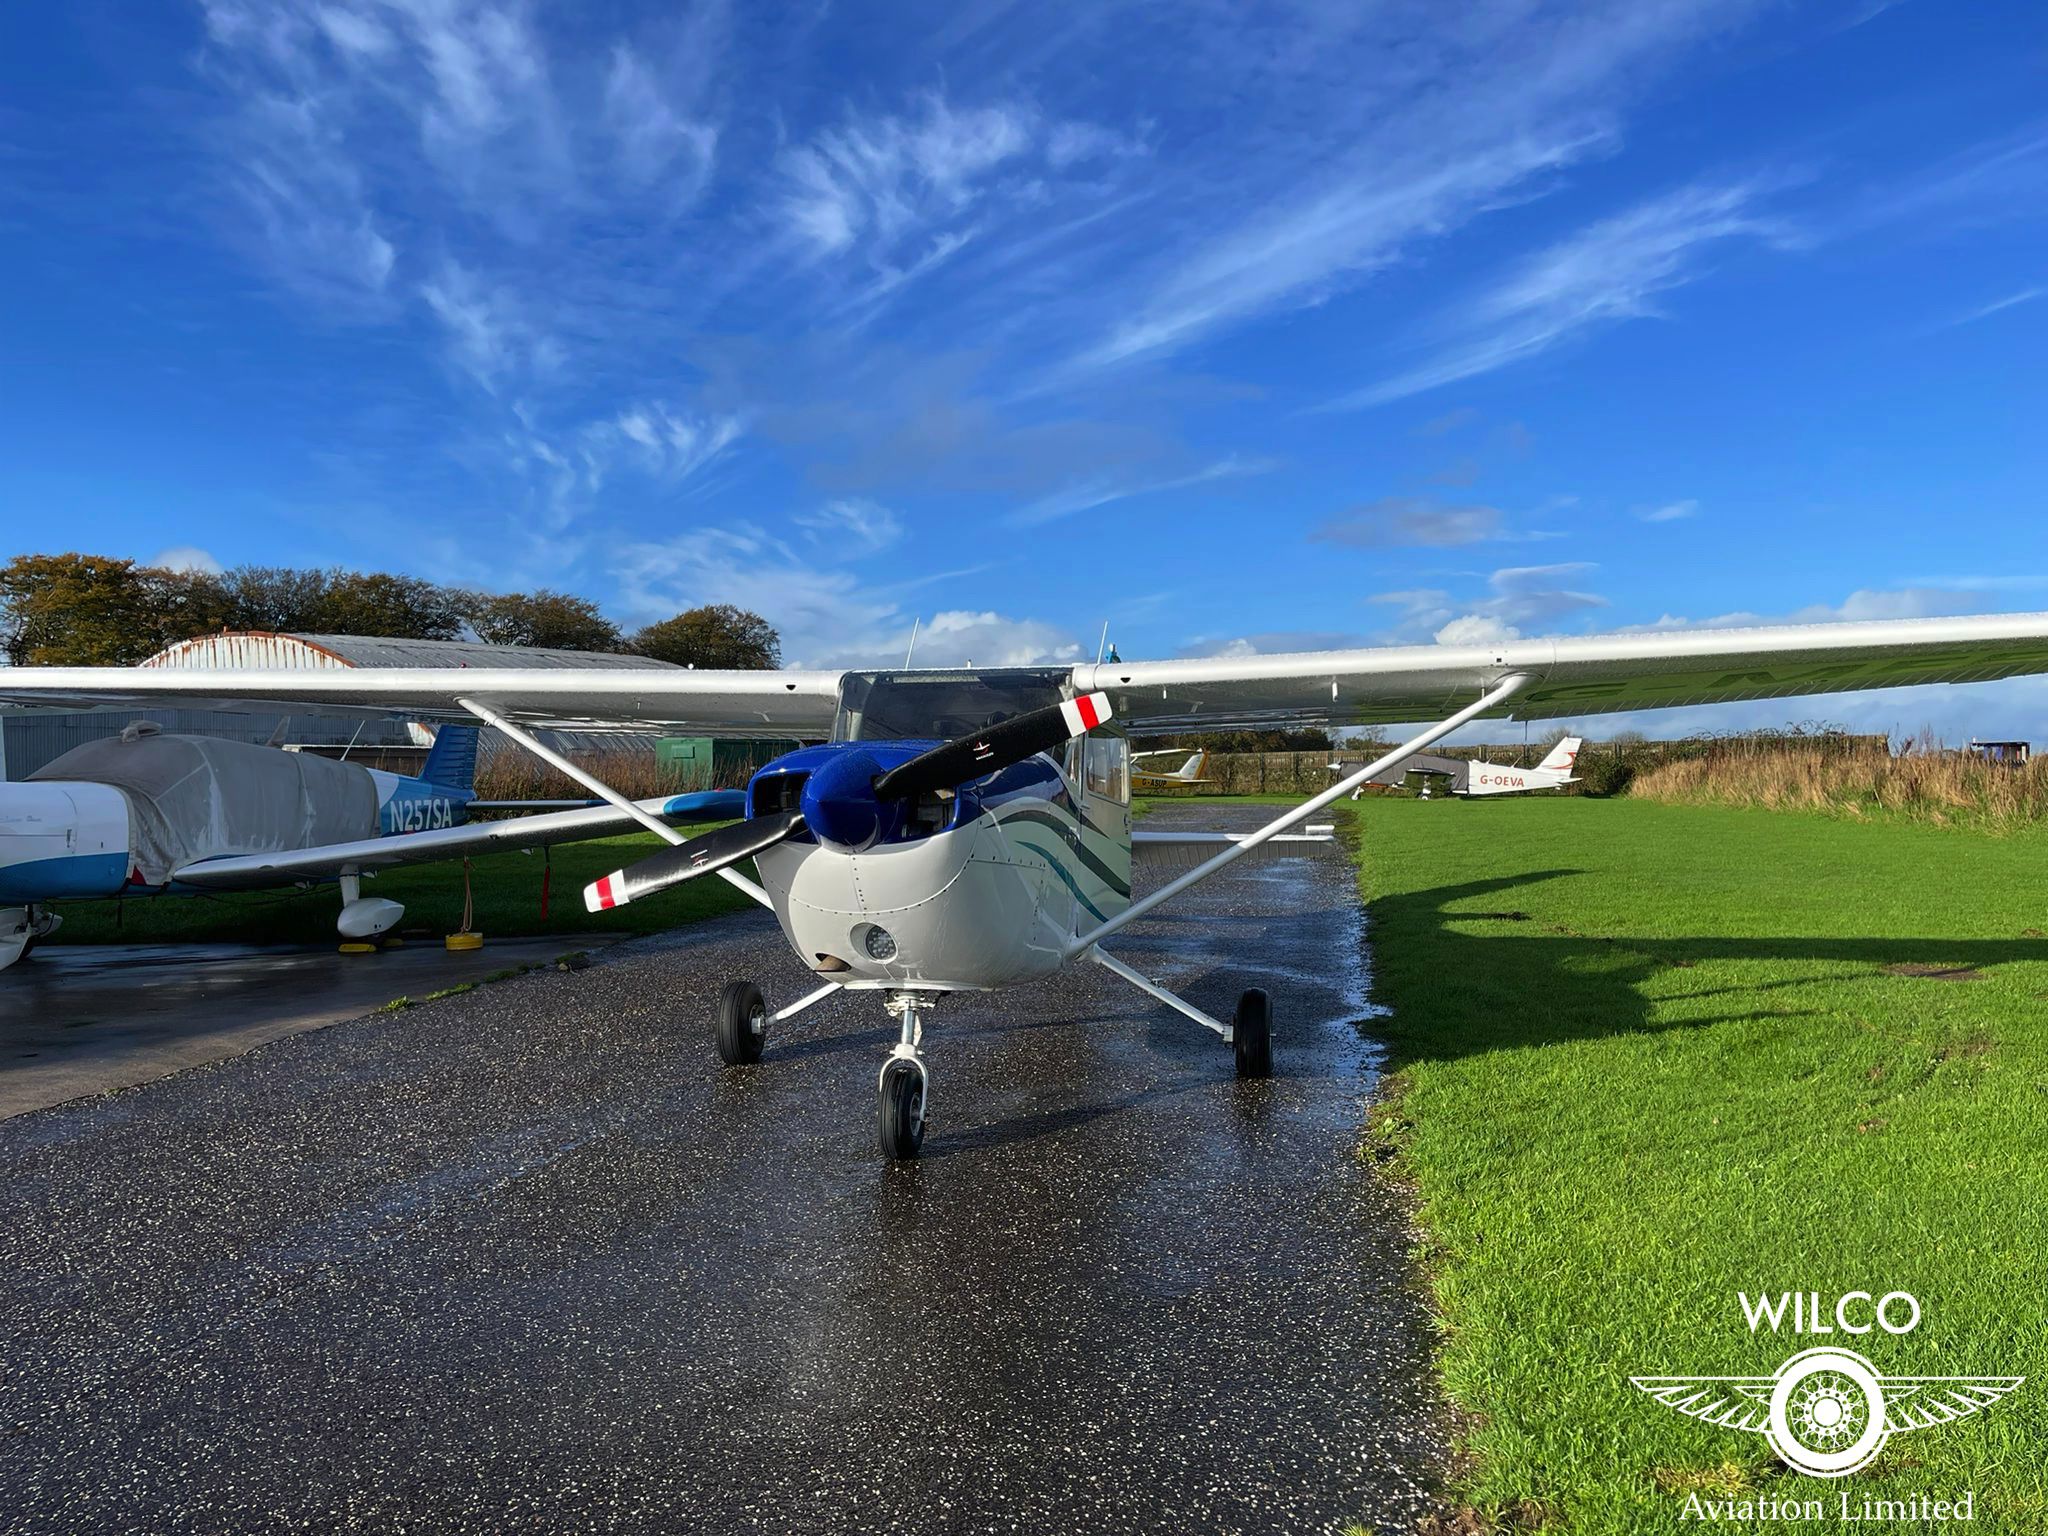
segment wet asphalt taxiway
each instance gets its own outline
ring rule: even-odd
[[[437,943],[417,943],[357,958],[326,947],[221,944],[47,945],[0,977],[0,1118],[134,1085],[249,1050],[281,1037],[359,1017],[399,997],[418,997],[513,969],[549,963],[569,951],[603,949],[613,936],[494,939],[485,950],[449,951]]]
[[[9,1532],[471,1531],[620,1532],[1249,1532],[1412,1527],[1440,1471],[1443,1427],[1427,1386],[1429,1339],[1400,1202],[1355,1154],[1372,1060],[1363,1036],[1360,919],[1348,859],[1324,849],[1209,881],[1111,947],[1219,1015],[1252,983],[1274,996],[1276,1078],[1239,1084],[1222,1043],[1092,965],[1002,995],[948,999],[927,1031],[934,1115],[920,1163],[888,1167],[875,1153],[875,1077],[892,1035],[875,999],[835,998],[780,1029],[761,1065],[731,1073],[716,1066],[706,1021],[721,983],[749,974],[777,1005],[810,986],[764,913],[618,947],[582,973],[541,972],[428,1006],[292,1037],[145,1086],[0,1122],[0,1529]],[[1146,825],[1250,825],[1245,810],[1162,811]]]

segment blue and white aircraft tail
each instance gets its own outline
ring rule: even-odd
[[[448,724],[438,727],[435,740],[423,764],[420,778],[428,783],[455,791],[474,801],[475,797],[475,778],[478,759],[480,730],[473,726]]]

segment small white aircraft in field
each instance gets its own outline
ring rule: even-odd
[[[1214,1018],[1114,957],[1105,946],[1127,925],[1238,860],[1291,836],[1319,810],[1476,718],[1560,719],[1608,712],[2048,673],[2048,613],[1517,641],[1487,647],[1439,646],[1034,668],[736,672],[410,669],[314,672],[0,669],[0,702],[144,707],[169,700],[226,708],[293,706],[412,717],[470,717],[502,730],[673,845],[592,885],[585,898],[597,910],[714,873],[772,909],[795,955],[820,985],[773,1012],[752,980],[732,979],[711,1022],[719,1056],[732,1066],[760,1061],[770,1028],[839,990],[875,993],[900,1030],[879,1078],[879,1141],[890,1158],[915,1156],[927,1122],[923,1026],[947,995],[1013,986],[1087,958],[1231,1043],[1240,1076],[1264,1076],[1272,1069],[1271,1016],[1265,992],[1247,988],[1228,1021]],[[1128,738],[1215,730],[1382,725],[1423,718],[1435,723],[1246,836],[1132,832]],[[700,734],[830,736],[769,763],[749,782],[746,819],[689,839],[533,737],[531,727],[631,726]],[[1200,861],[1135,900],[1130,882],[1134,850]],[[734,867],[754,858],[761,884]]]
[[[1139,788],[1166,787],[1181,785],[1211,784],[1218,781],[1206,776],[1209,754],[1206,748],[1190,754],[1176,771],[1145,770],[1137,765],[1145,759],[1180,755],[1180,749],[1169,748],[1132,753],[1132,779]]]
[[[1412,773],[1423,775],[1418,798],[1433,799],[1438,780],[1449,795],[1464,797],[1509,794],[1556,787],[1577,781],[1571,770],[1582,742],[1578,737],[1564,737],[1533,770],[1419,752],[1367,782],[1373,787],[1400,789]],[[1353,801],[1361,798],[1369,784],[1361,784],[1350,794]],[[1333,772],[1341,772],[1350,765],[1335,761],[1328,765]]]
[[[1524,769],[1475,760],[1468,763],[1463,786],[1454,785],[1451,793],[1474,797],[1553,788],[1577,781],[1573,769],[1582,741],[1579,737],[1565,737],[1558,742],[1534,768]]]

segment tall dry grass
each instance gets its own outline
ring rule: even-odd
[[[1851,818],[1889,817],[2008,831],[2048,820],[2048,759],[2021,768],[1989,762],[1973,754],[1951,750],[1925,737],[1901,752],[1864,744],[1848,750],[1822,742],[1787,742],[1766,747],[1708,751],[1639,772],[1627,793],[1657,801],[1811,811]]]
[[[524,751],[498,751],[477,766],[476,787],[479,798],[496,800],[587,799],[589,790]],[[577,753],[574,760],[611,787],[637,800],[671,793],[676,786],[658,771],[652,751]]]

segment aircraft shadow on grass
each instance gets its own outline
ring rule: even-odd
[[[1375,930],[1409,932],[1432,923],[1439,932],[1440,953],[1429,963],[1444,976],[1494,975],[1514,994],[1513,1006],[1461,1010],[1453,1017],[1443,1007],[1397,1007],[1367,1028],[1388,1047],[1387,1067],[1625,1033],[1694,1028],[1767,1016],[1782,1019],[1819,1015],[1823,1010],[1739,1006],[1740,1000],[1825,981],[1891,980],[1901,987],[1967,984],[1992,975],[1990,968],[2016,962],[2048,962],[2048,939],[2024,938],[1602,935],[1565,930],[1499,902],[1502,896],[1539,882],[1586,873],[1575,869],[1551,869],[1382,897],[1368,905],[1368,948]],[[1839,967],[1831,972],[1702,987],[1691,992],[1646,994],[1644,984],[1665,973],[1726,960],[1826,962]],[[1652,1017],[1653,1003],[1675,999],[1727,999],[1733,1007],[1711,1016],[1661,1021]],[[1456,934],[1451,925],[1480,923],[1514,931],[1521,942],[1503,944],[1496,935]],[[1376,985],[1375,1000],[1392,1003]]]

